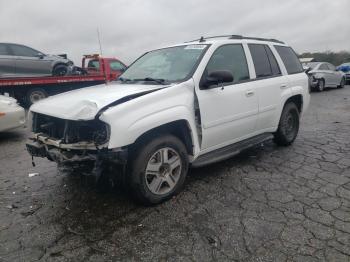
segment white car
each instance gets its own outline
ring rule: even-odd
[[[32,156],[46,157],[59,163],[73,163],[94,161],[98,170],[104,164],[114,163],[122,167],[120,172],[116,170],[116,176],[122,175],[136,198],[146,204],[156,204],[168,199],[181,190],[189,167],[198,167],[228,158],[251,146],[258,144],[273,137],[277,144],[285,146],[290,145],[297,136],[299,128],[299,119],[308,108],[310,97],[307,76],[293,50],[282,42],[276,40],[235,36],[224,36],[220,37],[205,38],[148,52],[135,61],[122,75],[116,83],[91,87],[69,92],[48,98],[33,105],[30,110],[33,135],[26,146]]]
[[[25,109],[18,105],[16,99],[9,97],[1,95],[0,96],[0,132],[9,130],[20,127],[23,127],[25,123]]]
[[[325,62],[311,62],[307,64],[308,70],[306,71],[310,78],[311,84],[311,88],[321,92],[323,91],[325,87],[329,87],[342,88],[345,86],[346,80],[345,74],[341,71],[337,70],[335,66],[329,63]]]

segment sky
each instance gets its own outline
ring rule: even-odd
[[[66,53],[79,66],[83,54],[99,53],[98,29],[100,33],[103,56],[116,57],[128,64],[145,52],[160,47],[183,42],[204,36],[228,34],[272,38],[281,40],[292,46],[297,53],[332,50],[333,51],[350,50],[350,0],[171,0],[35,0],[0,0],[0,42],[8,42],[24,44],[34,48],[45,53],[56,54]]]

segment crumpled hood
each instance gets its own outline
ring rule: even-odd
[[[161,85],[158,85],[124,84],[114,83],[112,84],[104,84],[80,89],[53,96],[38,102],[31,106],[30,111],[68,120],[90,120],[94,118],[100,110],[117,101],[123,98],[135,95],[147,93],[165,87]]]

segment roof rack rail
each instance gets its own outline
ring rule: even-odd
[[[199,41],[200,42],[206,42],[204,41],[208,39],[219,38],[236,39],[246,39],[251,40],[266,41],[278,43],[285,44],[285,43],[281,41],[276,39],[272,39],[255,37],[248,37],[240,35],[220,35],[216,36],[204,37],[202,36],[198,39],[193,40],[185,42],[186,43]]]

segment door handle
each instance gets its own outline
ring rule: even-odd
[[[246,92],[246,96],[249,97],[254,95],[254,91],[253,90],[249,90],[247,91]]]
[[[288,88],[287,84],[282,84],[280,87],[281,89],[285,89]]]

